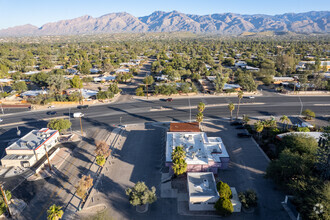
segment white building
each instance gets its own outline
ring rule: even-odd
[[[218,192],[216,188],[216,184],[213,173],[211,172],[197,172],[193,173],[188,173],[187,176],[187,181],[189,197],[189,210],[192,211],[211,211],[215,210],[214,207],[215,203],[217,202],[220,197]]]
[[[129,73],[129,69],[127,68],[120,68],[122,69],[118,69],[114,72],[119,73]]]
[[[166,153],[166,166],[172,167],[172,160],[171,155],[176,146],[182,146],[186,153],[187,172],[204,172],[209,171],[217,174],[218,168],[222,169],[227,169],[229,162],[229,156],[227,152],[226,148],[220,137],[207,137],[206,133],[202,132],[167,132]]]
[[[95,82],[101,82],[104,81],[102,82],[114,81],[116,78],[116,76],[104,76],[100,77],[94,77],[93,80]]]
[[[90,72],[93,74],[95,74],[101,71],[95,68],[91,68],[93,69],[90,69]]]
[[[240,67],[241,68],[247,66],[247,63],[244,61],[239,61],[235,63],[235,67],[237,68]]]
[[[33,130],[18,140],[13,143],[5,149],[7,155],[1,159],[2,166],[7,167],[15,166],[24,167],[30,167],[33,165],[45,155],[45,149],[48,151],[56,145],[59,134],[58,130],[51,130],[47,128],[45,128],[38,130]]]
[[[20,96],[38,96],[40,94],[44,94],[44,95],[48,93],[47,91],[43,90],[29,90],[20,94],[22,95]]]

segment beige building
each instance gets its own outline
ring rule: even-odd
[[[23,137],[18,140],[5,149],[7,155],[1,159],[2,166],[7,167],[15,166],[22,167],[30,167],[32,166],[45,155],[46,150],[48,151],[55,146],[58,141],[59,133],[57,130],[51,130],[47,128],[45,128],[38,130],[33,130],[31,131]]]
[[[215,204],[218,200],[220,198],[218,192],[216,188],[216,184],[213,173],[211,172],[195,172],[193,173],[187,173],[187,178],[189,198],[189,210],[192,211],[205,211],[209,210],[211,211],[215,210],[214,207]]]

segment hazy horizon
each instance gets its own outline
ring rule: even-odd
[[[255,14],[275,15],[289,13],[302,13],[312,11],[328,11],[330,7],[330,2],[323,0],[310,1],[304,0],[284,1],[286,0],[268,1],[252,0],[248,1],[240,0],[235,0],[230,2],[218,0],[207,0],[202,3],[196,0],[188,1],[177,1],[171,0],[164,2],[157,2],[149,0],[142,0],[138,2],[132,0],[120,2],[116,1],[96,0],[91,2],[86,0],[80,1],[76,0],[66,1],[62,0],[47,2],[49,1],[33,0],[29,1],[17,0],[8,1],[4,0],[0,0],[4,12],[0,16],[0,29],[5,29],[11,27],[29,24],[39,27],[46,23],[76,18],[86,15],[94,17],[99,17],[103,15],[111,13],[126,12],[136,17],[140,17],[149,15],[155,11],[165,11],[167,12],[175,10],[187,14],[202,15],[220,13],[233,13],[250,15]]]

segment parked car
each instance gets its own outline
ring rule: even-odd
[[[242,98],[249,99],[254,99],[256,97],[252,96],[245,96]]]
[[[170,98],[166,99],[166,102],[172,102],[173,100],[173,98]]]
[[[0,118],[0,122],[3,122],[3,120],[4,119]]]
[[[237,136],[241,138],[249,138],[253,136],[251,134],[243,133],[238,133]]]
[[[243,122],[239,121],[234,121],[230,123],[230,125],[235,126],[239,125],[243,125]]]
[[[307,122],[303,122],[300,124],[295,124],[295,126],[300,127],[304,127],[313,128],[315,127],[311,124]]]
[[[55,108],[55,106],[53,104],[52,106],[48,106],[49,109]]]
[[[55,111],[49,111],[48,110],[47,115],[56,115],[58,113]]]
[[[79,109],[88,109],[89,105],[80,105],[76,107]]]
[[[73,113],[73,117],[76,118],[80,118],[84,116],[84,114],[80,112],[75,112],[77,113]]]
[[[242,125],[240,125],[235,128],[237,129],[244,129],[246,128]]]

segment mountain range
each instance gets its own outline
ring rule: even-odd
[[[72,19],[55,22],[47,23],[39,27],[34,26],[29,24],[0,30],[0,36],[33,36],[56,35],[74,35],[89,34],[112,33],[134,33],[157,32],[179,32],[210,33],[226,35],[238,35],[244,32],[262,32],[266,31],[285,32],[308,33],[330,33],[330,27],[329,22],[330,16],[330,11],[314,11],[303,13],[287,13],[273,16],[260,14],[252,15],[245,15],[230,13],[203,15],[198,15],[186,14],[176,11],[166,12],[160,11],[156,11],[149,15],[142,17],[137,17],[125,12],[108,14],[95,18],[87,15]]]

